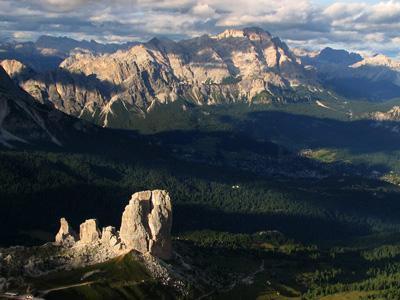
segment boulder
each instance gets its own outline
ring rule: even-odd
[[[95,242],[99,240],[101,236],[100,229],[99,231],[97,220],[95,219],[89,219],[80,225],[80,240],[81,242],[86,244]]]
[[[127,249],[133,249],[142,253],[149,253],[163,259],[170,259],[172,255],[171,240],[172,212],[172,207],[169,195],[166,191],[160,190],[146,191],[135,193],[126,207],[123,213],[120,231],[120,236],[121,240],[125,245]]]
[[[55,243],[61,245],[67,246],[71,246],[76,242],[77,238],[76,234],[73,230],[69,225],[69,224],[65,218],[61,218],[60,221],[60,228],[55,238]]]

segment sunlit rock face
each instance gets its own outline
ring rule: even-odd
[[[101,233],[98,227],[98,224],[96,219],[89,219],[80,225],[80,242],[85,243],[90,243],[95,242],[99,240],[101,236]]]
[[[168,259],[172,258],[171,234],[172,220],[172,206],[169,194],[163,190],[155,190],[151,191],[144,191],[133,194],[129,203],[125,208],[122,217],[120,231],[116,231],[115,227],[110,226],[104,227],[100,230],[96,219],[89,219],[80,225],[79,240],[64,217],[60,221],[60,228],[55,238],[55,244],[63,246],[76,246],[75,248],[79,249],[87,247],[98,248],[97,252],[100,256],[111,257],[133,250],[146,254],[150,254],[163,259]]]
[[[371,114],[371,117],[376,120],[379,121],[399,121],[400,119],[400,106],[393,106],[391,109],[386,112],[375,112]]]
[[[264,93],[263,102],[283,101],[275,91],[281,89],[289,90],[300,85],[307,89],[315,88],[318,84],[311,71],[305,69],[301,62],[282,41],[260,28],[247,28],[242,30],[228,30],[215,36],[207,35],[177,42],[169,40],[156,38],[146,43],[134,46],[129,49],[106,54],[96,54],[89,51],[75,51],[62,62],[59,67],[51,72],[34,75],[27,79],[20,80],[20,85],[40,102],[51,104],[56,108],[72,115],[91,120],[103,126],[112,127],[122,127],[132,115],[139,116],[146,113],[153,103],[167,103],[186,98],[199,105],[238,102],[247,102],[252,103],[258,94]]]
[[[16,60],[2,60],[1,62],[0,60],[0,64],[7,73],[11,78],[18,81],[22,81],[25,80],[34,75],[34,71],[25,65],[20,62]]]
[[[120,233],[121,241],[129,248],[135,249],[140,252],[148,252],[153,255],[161,258],[170,259],[172,254],[171,245],[172,207],[170,197],[166,191],[158,190],[135,193],[129,203],[125,208],[122,218]]]
[[[77,236],[65,218],[61,218],[60,221],[60,228],[55,238],[56,245],[57,244],[71,246],[77,241]]]

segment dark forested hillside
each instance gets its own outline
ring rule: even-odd
[[[133,192],[150,189],[167,189],[170,193],[174,208],[173,234],[176,248],[224,284],[232,284],[230,273],[221,270],[257,270],[261,262],[267,262],[280,283],[275,286],[275,279],[261,272],[250,286],[254,294],[265,292],[258,280],[270,280],[272,288],[286,295],[304,295],[308,300],[339,293],[361,293],[382,287],[382,295],[397,295],[392,285],[385,285],[385,281],[393,282],[398,274],[397,266],[386,263],[387,257],[398,258],[396,232],[400,231],[400,189],[397,185],[399,140],[395,130],[396,122],[379,122],[363,118],[364,112],[371,108],[362,109],[350,120],[346,114],[348,108],[339,103],[329,103],[335,110],[328,110],[317,105],[259,106],[234,105],[230,106],[196,107],[187,102],[176,103],[157,107],[144,118],[136,118],[131,130],[104,129],[84,123],[84,130],[53,131],[62,138],[62,145],[32,142],[28,145],[17,144],[13,150],[3,146],[0,152],[0,184],[1,246],[39,244],[53,239],[60,217],[66,217],[75,229],[83,219],[98,218],[102,224],[111,224],[119,228],[120,214]],[[239,285],[234,289],[215,294],[217,299],[251,293],[247,287]],[[217,260],[221,253],[228,253],[228,260]],[[77,124],[69,116],[67,122],[57,124]],[[363,265],[353,271],[355,263]]]

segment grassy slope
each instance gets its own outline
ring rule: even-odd
[[[45,295],[46,299],[156,299],[174,299],[175,295],[173,291],[166,287],[164,287],[152,278],[144,267],[133,256],[129,254],[106,262],[84,268],[50,274],[39,278],[31,279],[32,284],[40,291],[46,291]],[[97,272],[86,278],[82,277],[86,274],[90,272]],[[81,284],[81,286],[72,286]],[[59,289],[63,287],[67,287],[64,289]]]

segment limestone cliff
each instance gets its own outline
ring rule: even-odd
[[[171,102],[181,98],[187,99],[199,104],[213,104],[227,102],[252,102],[256,100],[264,102],[287,101],[287,98],[280,97],[276,90],[291,90],[301,86],[311,92],[318,86],[311,72],[306,70],[299,60],[282,41],[260,28],[248,28],[241,30],[228,30],[216,36],[205,36],[177,42],[163,39],[153,39],[147,43],[137,45],[127,50],[122,50],[109,54],[96,54],[86,51],[76,51],[64,60],[57,69],[49,73],[37,74],[26,80],[21,80],[20,85],[40,102],[52,104],[58,109],[70,114],[94,121],[103,126],[120,127],[129,116],[146,113],[153,102],[164,103]],[[256,98],[260,93],[264,96]]]
[[[104,252],[106,256],[111,257],[133,250],[164,259],[172,259],[171,235],[172,217],[172,207],[169,195],[165,190],[155,190],[135,193],[123,212],[120,231],[116,232],[115,228],[111,226],[104,227],[100,232],[97,219],[89,219],[80,225],[79,241],[64,217],[60,221],[60,229],[55,238],[56,244],[72,248],[79,249],[87,247],[94,248],[98,247],[98,253]]]
[[[77,237],[75,233],[72,228],[70,228],[69,224],[65,218],[61,218],[60,221],[60,228],[55,238],[55,240],[56,244],[63,245],[71,246],[72,245],[76,242],[77,238]]]
[[[120,232],[121,241],[129,248],[135,249],[141,252],[148,252],[158,257],[166,259],[171,258],[171,237],[170,233],[172,224],[172,209],[170,197],[166,191],[158,190],[135,193],[132,197],[123,214]]]

